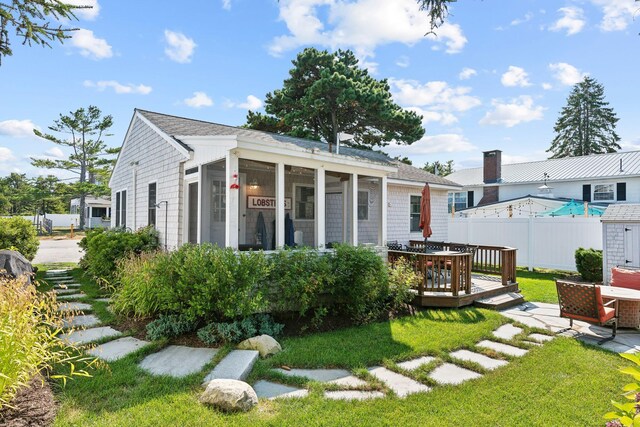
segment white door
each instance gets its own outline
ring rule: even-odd
[[[640,267],[640,225],[634,224],[624,224],[624,242],[625,256],[624,265],[627,266]]]

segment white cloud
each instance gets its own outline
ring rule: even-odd
[[[584,73],[580,71],[575,67],[567,63],[559,62],[561,63],[553,63],[549,64],[549,69],[554,73],[554,78],[564,85],[573,85],[581,81],[589,73]]]
[[[400,67],[405,68],[409,66],[410,64],[410,59],[406,56],[400,56],[396,61],[396,65]]]
[[[410,145],[402,145],[393,143],[383,149],[393,156],[419,155],[426,154],[443,153],[466,152],[478,149],[472,144],[462,135],[454,133],[448,133],[442,134],[426,136]]]
[[[222,8],[225,10],[230,10],[231,8],[231,0],[222,0]]]
[[[195,47],[197,46],[194,40],[181,33],[168,30],[164,31],[165,40],[167,44],[164,51],[167,56],[172,60],[179,63],[190,63],[194,52]]]
[[[208,107],[213,105],[213,100],[204,92],[198,91],[194,92],[192,97],[184,99],[183,103],[190,107],[197,108]]]
[[[48,150],[44,153],[52,157],[59,159],[65,158],[66,157],[63,151],[58,147],[53,147]]]
[[[458,118],[454,114],[447,112],[426,110],[419,107],[409,107],[405,109],[411,111],[412,111],[423,117],[422,124],[425,125],[431,122],[435,122],[439,123],[443,125],[451,125],[458,122]]]
[[[0,147],[0,162],[4,162],[13,161],[16,159],[12,152],[9,148],[5,147]]]
[[[528,74],[523,68],[515,66],[509,66],[508,71],[503,74],[501,78],[501,82],[504,86],[511,87],[518,86],[523,87],[530,86],[531,84],[528,79]]]
[[[566,30],[566,35],[573,35],[579,33],[583,28],[586,22],[584,18],[584,14],[582,9],[578,7],[571,7],[569,6],[558,9],[558,10],[563,16],[559,19],[551,26],[548,28],[552,31],[562,31]]]
[[[477,75],[477,71],[474,68],[464,67],[458,76],[460,80],[467,80],[471,78],[473,76]]]
[[[459,25],[445,23],[435,31],[436,35],[424,36],[428,31],[428,16],[425,11],[421,11],[414,0],[356,0],[351,2],[332,0],[282,0],[278,3],[280,11],[279,18],[287,25],[288,33],[274,38],[269,47],[270,54],[280,56],[285,52],[309,45],[331,48],[352,48],[360,58],[373,57],[377,46],[393,43],[412,45],[427,39],[446,46],[446,53],[458,53],[467,42]]]
[[[529,96],[522,96],[513,99],[509,102],[505,103],[495,99],[492,102],[493,110],[487,112],[483,118],[478,122],[483,125],[499,125],[508,127],[512,127],[521,123],[542,119],[544,108],[541,106],[535,106],[533,99]]]
[[[80,55],[91,58],[91,59],[98,60],[112,57],[113,55],[112,48],[105,39],[97,38],[91,30],[84,29],[80,29],[73,32],[71,39],[71,45],[80,49]]]
[[[34,136],[33,129],[38,127],[30,120],[15,120],[10,120],[0,121],[0,135],[4,135],[12,137],[30,137]]]
[[[89,8],[74,9],[73,12],[79,19],[93,20],[97,18],[101,9],[98,0],[65,0],[64,3],[76,6],[92,6]]]
[[[527,12],[524,16],[523,18],[518,18],[511,21],[510,25],[513,26],[517,26],[521,24],[525,23],[529,21],[533,18],[534,14],[531,12]]]
[[[639,13],[640,5],[633,0],[592,0],[592,3],[602,8],[603,16],[600,26],[601,30],[606,31],[624,31]]]
[[[238,107],[245,109],[252,110],[256,110],[262,107],[263,103],[260,99],[253,95],[248,95],[246,101],[246,102],[239,104]]]
[[[552,89],[552,85],[549,83],[545,82],[541,84],[541,85],[544,90],[548,90]]]
[[[110,88],[114,90],[116,94],[141,94],[145,95],[149,94],[152,90],[152,88],[143,84],[135,85],[130,83],[125,85],[113,80],[105,81],[100,81],[94,82],[90,80],[85,80],[82,84],[86,87],[95,87],[98,91],[103,91],[108,88]]]

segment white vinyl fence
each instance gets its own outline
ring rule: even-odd
[[[575,271],[575,250],[580,247],[602,249],[602,225],[600,218],[570,217],[563,217],[541,218],[532,217],[528,218],[449,218],[448,240],[452,242],[513,247],[517,249],[517,265],[527,267],[531,269],[535,267]]]
[[[79,214],[48,214],[45,216],[53,222],[53,227],[69,227],[72,223],[76,228],[79,224]],[[21,216],[24,218],[32,222],[34,222],[37,217],[32,215],[28,216]],[[42,219],[42,215],[40,218]]]

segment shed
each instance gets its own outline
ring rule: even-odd
[[[640,267],[640,204],[611,204],[607,209],[601,219],[603,226],[603,280],[606,285],[610,282],[611,268],[617,266],[627,266]]]

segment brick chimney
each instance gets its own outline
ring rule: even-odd
[[[484,184],[494,184],[501,182],[501,150],[492,150],[483,152],[483,180]],[[482,205],[492,203],[499,201],[499,186],[495,185],[488,186],[486,185],[483,188],[483,196],[478,205]]]

